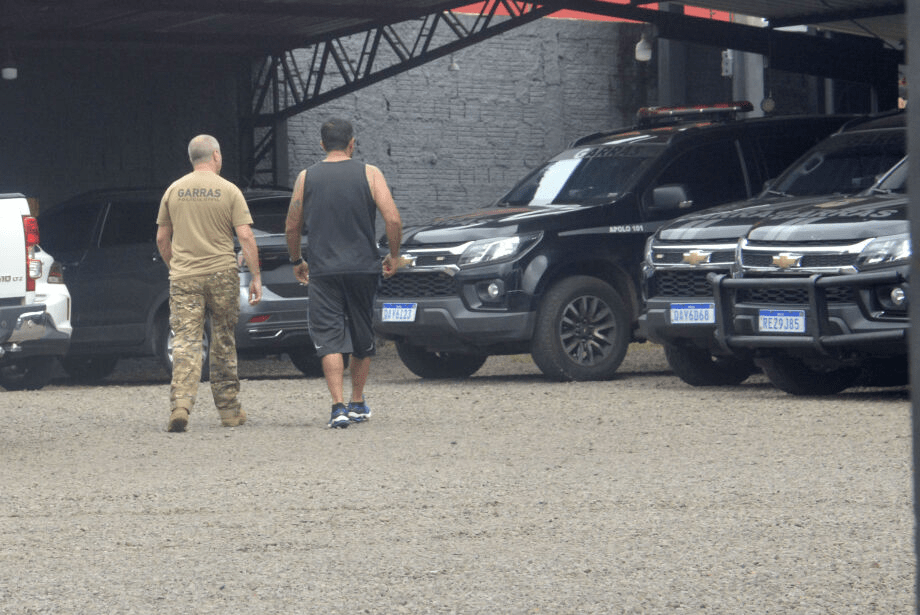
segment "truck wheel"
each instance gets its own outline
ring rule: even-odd
[[[397,341],[396,345],[398,356],[408,369],[419,377],[434,379],[457,378],[467,378],[476,372],[486,361],[488,355],[469,354],[442,352],[429,352],[422,348],[403,341]]]
[[[671,344],[664,344],[664,350],[666,359],[673,372],[684,382],[693,386],[728,386],[740,384],[756,371],[756,367],[751,359],[734,356],[722,357],[712,355],[707,349],[691,346],[682,346]]]
[[[295,367],[308,377],[322,377],[323,373],[322,362],[321,358],[316,355],[315,350],[310,346],[289,350],[288,354]],[[348,367],[350,359],[350,354],[343,354],[343,361],[344,367]]]
[[[67,355],[61,359],[61,364],[68,375],[73,379],[79,382],[97,382],[109,376],[114,370],[118,361],[118,357],[114,355]]]
[[[784,356],[758,359],[757,363],[763,370],[769,380],[776,388],[793,395],[812,395],[819,396],[835,394],[851,386],[856,385],[856,380],[861,371],[859,367],[844,367],[828,370],[819,370],[811,368],[803,360],[793,357]]]
[[[590,276],[575,276],[564,280],[550,289],[538,311],[532,347],[533,359],[544,375],[553,380],[602,380],[611,378],[624,359],[631,338],[629,313],[621,296],[606,282]]]
[[[23,358],[15,362],[0,366],[0,385],[9,391],[32,390],[41,389],[51,381],[53,374],[54,356],[33,356]]]
[[[159,361],[170,376],[172,375],[173,363],[173,346],[174,334],[169,324],[168,311],[166,314],[159,317],[157,322],[156,345],[156,355]],[[202,344],[202,362],[201,381],[208,381],[209,375],[210,321],[206,319],[204,328]]]

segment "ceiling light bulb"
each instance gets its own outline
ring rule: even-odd
[[[643,33],[635,48],[635,60],[642,62],[647,62],[651,60],[652,52],[652,47],[650,42],[644,33]]]

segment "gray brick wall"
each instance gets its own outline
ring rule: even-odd
[[[555,19],[543,19],[463,50],[453,56],[461,70],[449,72],[450,58],[443,58],[290,119],[288,132],[291,183],[298,170],[320,159],[319,126],[331,114],[353,119],[358,131],[358,156],[384,170],[407,222],[419,222],[489,204],[533,168],[582,134],[632,124],[636,109],[657,102],[657,63],[637,63],[633,53],[642,25]],[[19,56],[20,79],[0,82],[0,123],[5,131],[0,143],[0,191],[19,191],[38,198],[44,208],[85,190],[133,186],[162,186],[189,169],[184,150],[189,138],[202,131],[219,137],[225,154],[225,176],[234,181],[239,178],[239,83],[243,59],[157,50],[63,49],[32,50]],[[723,100],[730,96],[732,82],[719,76],[719,49],[688,46],[687,104]],[[811,97],[793,95],[773,74],[770,83],[781,105]]]
[[[531,169],[577,137],[598,130],[632,124],[636,108],[654,99],[655,75],[652,67],[635,62],[632,51],[639,36],[640,25],[555,19],[543,19],[454,54],[459,71],[449,71],[450,58],[438,60],[292,118],[288,124],[291,176],[323,157],[319,144],[319,126],[329,116],[342,116],[355,123],[358,143],[356,157],[382,168],[406,223],[419,222],[489,204]]]

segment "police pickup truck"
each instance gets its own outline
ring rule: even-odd
[[[402,249],[412,264],[381,284],[375,309],[375,329],[382,338],[394,340],[400,358],[413,373],[425,378],[466,377],[476,372],[490,355],[529,353],[543,373],[553,380],[594,380],[611,378],[635,337],[640,309],[640,265],[646,238],[664,222],[679,215],[752,196],[809,148],[840,127],[847,118],[840,116],[806,116],[739,119],[738,114],[753,110],[749,102],[690,108],[652,108],[639,110],[637,126],[585,136],[526,176],[491,207],[405,229]]]
[[[729,354],[715,338],[716,316],[712,287],[707,277],[711,273],[729,273],[734,260],[737,242],[756,222],[775,215],[784,208],[819,207],[828,201],[837,202],[840,196],[858,193],[872,186],[878,178],[900,161],[906,153],[905,114],[899,113],[866,119],[855,120],[811,149],[768,186],[757,198],[741,203],[732,203],[680,217],[660,228],[648,241],[643,269],[643,290],[647,307],[639,318],[640,335],[662,345],[670,367],[684,382],[696,386],[732,385],[740,383],[756,370],[751,353],[738,348]]]
[[[70,297],[52,258],[38,246],[39,232],[37,220],[31,215],[27,199],[22,194],[0,194],[0,385],[9,390],[38,389],[46,385],[52,377],[55,360],[66,353],[71,335],[70,314]]]
[[[717,330],[716,339],[726,352],[750,352],[774,386],[795,395],[830,395],[854,385],[888,386],[905,384],[908,379],[908,306],[911,248],[906,190],[908,168],[906,158],[868,194],[840,198],[780,211],[754,225],[738,243],[734,276],[710,273],[714,289]]]

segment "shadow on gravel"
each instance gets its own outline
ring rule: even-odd
[[[845,390],[834,397],[836,397],[848,400],[881,401],[910,401],[910,388],[906,386],[901,387],[885,388],[861,388],[849,390]]]
[[[478,375],[474,375],[468,378],[460,379],[448,379],[438,380],[432,379],[428,380],[419,378],[407,378],[402,382],[430,382],[432,383],[445,382],[456,384],[462,383],[471,385],[480,384],[491,384],[507,382],[520,383],[545,383],[568,384],[564,382],[555,382],[547,379],[541,375],[537,374],[500,374]]]
[[[240,372],[240,380],[258,381],[277,380],[308,380],[310,381],[322,379],[322,376],[309,377],[301,374],[284,374],[280,375],[262,374],[247,374]]]
[[[617,370],[614,380],[618,380],[627,377],[631,378],[638,377],[656,377],[654,378],[673,376],[676,380],[676,377],[670,369],[664,369],[660,370]]]

